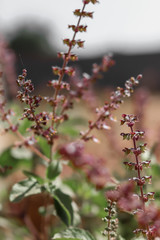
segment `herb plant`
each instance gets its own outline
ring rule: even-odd
[[[154,204],[148,204],[149,200],[154,200],[154,191],[147,191],[146,183],[151,184],[151,175],[143,175],[143,168],[149,168],[151,163],[150,159],[140,161],[140,157],[146,149],[146,144],[136,144],[144,135],[144,131],[134,130],[137,117],[132,115],[123,114],[121,124],[125,124],[130,128],[130,133],[121,133],[122,139],[132,141],[132,147],[123,149],[126,155],[133,154],[135,161],[128,160],[123,163],[129,170],[134,170],[136,175],[129,179],[127,183],[120,183],[107,167],[105,159],[87,152],[85,147],[88,143],[101,144],[96,130],[107,131],[111,129],[111,121],[116,122],[113,112],[121,106],[124,98],[130,97],[142,76],[141,74],[126,81],[124,88],[119,87],[111,93],[107,101],[101,106],[97,108],[97,102],[91,102],[94,98],[93,83],[114,65],[114,60],[109,56],[104,56],[100,64],[93,64],[91,75],[84,73],[82,77],[78,77],[71,62],[78,61],[78,56],[72,52],[75,47],[83,48],[85,42],[77,38],[78,34],[87,30],[87,26],[80,23],[85,18],[93,18],[93,12],[86,11],[86,7],[99,2],[96,0],[83,0],[82,9],[76,9],[73,13],[78,19],[76,25],[67,25],[74,32],[71,39],[66,38],[62,41],[67,48],[66,52],[60,52],[56,55],[63,60],[62,67],[53,65],[52,69],[55,79],[48,82],[47,86],[53,89],[53,96],[34,95],[34,87],[32,81],[28,79],[27,70],[23,69],[17,80],[18,91],[17,96],[23,107],[23,111],[20,115],[9,108],[9,104],[7,104],[3,84],[3,77],[6,71],[5,65],[6,61],[5,55],[7,50],[6,46],[1,45],[0,64],[1,92],[0,107],[1,122],[3,126],[3,133],[11,132],[17,137],[13,145],[1,153],[0,160],[0,170],[2,178],[14,177],[16,173],[23,169],[23,175],[14,180],[12,187],[9,183],[5,195],[9,194],[10,203],[5,196],[2,196],[2,209],[0,213],[2,220],[6,219],[6,227],[2,227],[1,231],[2,239],[26,239],[45,240],[49,239],[62,240],[68,239],[77,240],[93,240],[96,236],[92,236],[87,229],[92,231],[93,235],[96,235],[93,228],[102,228],[101,223],[95,224],[91,219],[85,220],[92,214],[93,219],[102,217],[104,206],[106,215],[103,219],[106,228],[102,232],[106,239],[122,239],[118,216],[123,211],[136,216],[137,228],[133,230],[136,236],[141,235],[146,239],[150,240],[160,236],[159,223],[160,210]],[[95,119],[88,119],[88,126],[84,131],[84,125],[79,133],[72,122],[72,110],[80,99],[95,112]],[[105,206],[105,197],[107,201],[107,206]],[[11,219],[21,221],[17,223]],[[94,209],[99,209],[95,214]],[[69,177],[65,176],[69,173]]]

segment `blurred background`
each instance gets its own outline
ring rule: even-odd
[[[94,19],[84,19],[83,23],[88,25],[87,33],[79,33],[78,38],[86,41],[84,49],[75,49],[74,52],[78,54],[80,60],[76,65],[80,71],[90,73],[92,64],[96,62],[99,63],[103,55],[112,53],[117,64],[104,76],[104,80],[100,82],[100,86],[112,86],[123,85],[124,81],[131,76],[135,76],[141,72],[144,76],[142,84],[145,87],[154,92],[160,89],[160,30],[159,26],[160,20],[160,16],[159,12],[160,6],[160,1],[156,0],[152,1],[148,0],[120,0],[111,1],[107,0],[100,0],[100,4],[87,6],[89,11],[94,11]],[[36,0],[32,1],[16,0],[12,1],[8,0],[1,0],[0,19],[0,34],[14,51],[16,55],[15,62],[17,72],[20,73],[23,66],[27,68],[29,76],[37,87],[40,82],[44,84],[49,80],[53,78],[51,66],[60,64],[56,57],[57,51],[65,51],[65,46],[63,46],[62,41],[65,38],[70,38],[73,32],[67,28],[68,24],[75,24],[77,20],[72,13],[76,8],[81,8],[82,4],[82,0],[50,0],[42,1]]]

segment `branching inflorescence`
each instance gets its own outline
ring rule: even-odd
[[[62,122],[68,118],[67,114],[64,114],[65,110],[72,108],[71,94],[70,93],[68,94],[69,98],[68,98],[63,95],[59,95],[60,90],[63,89],[70,90],[70,84],[67,83],[63,81],[65,75],[69,75],[67,76],[72,77],[75,75],[75,70],[72,66],[68,66],[68,62],[71,61],[77,61],[78,59],[77,55],[72,53],[72,49],[76,46],[79,48],[83,48],[84,44],[84,41],[77,39],[79,40],[76,39],[77,33],[84,32],[86,32],[87,26],[85,25],[81,25],[81,22],[82,18],[86,17],[93,18],[93,12],[89,12],[85,11],[85,7],[90,3],[95,4],[99,1],[96,0],[84,0],[82,9],[77,9],[74,11],[74,15],[78,17],[77,25],[68,25],[68,28],[72,29],[73,33],[73,35],[72,39],[64,39],[63,42],[68,47],[68,51],[66,53],[60,52],[58,53],[58,57],[63,59],[63,63],[62,67],[55,66],[53,67],[52,68],[54,75],[58,76],[58,79],[51,81],[47,84],[55,89],[54,94],[52,98],[44,98],[53,106],[51,127],[53,128],[58,127],[60,122]],[[58,106],[61,102],[62,107],[61,112],[61,116],[57,116],[56,114],[56,110]],[[51,155],[50,157],[52,161],[52,147],[54,142],[54,138],[53,136],[50,140],[51,144]]]
[[[69,25],[68,27],[73,30],[73,35],[72,39],[64,39],[63,43],[68,46],[68,51],[65,53],[58,53],[58,57],[63,59],[63,63],[62,67],[53,66],[52,68],[54,75],[58,76],[58,80],[52,80],[48,82],[48,86],[53,88],[54,92],[53,97],[45,97],[33,95],[32,94],[34,87],[31,80],[26,79],[27,75],[27,70],[23,68],[22,74],[17,78],[17,83],[20,88],[17,97],[22,103],[26,104],[23,115],[21,119],[22,120],[26,118],[34,124],[29,129],[33,134],[31,137],[25,138],[22,136],[18,130],[18,125],[13,125],[10,119],[10,116],[12,112],[11,110],[5,111],[5,100],[3,99],[0,106],[1,115],[2,121],[7,121],[9,126],[5,131],[11,130],[13,133],[14,131],[21,141],[21,146],[23,144],[31,149],[35,153],[43,159],[48,162],[52,160],[52,148],[54,141],[54,139],[58,138],[57,130],[56,130],[60,123],[68,119],[68,115],[64,113],[67,109],[72,108],[73,104],[72,99],[74,97],[73,91],[70,91],[70,84],[63,81],[64,76],[68,75],[69,77],[74,76],[75,72],[74,68],[67,66],[69,61],[77,61],[78,57],[72,53],[72,49],[76,46],[82,49],[84,45],[84,41],[76,40],[77,33],[82,32],[86,32],[87,26],[81,25],[80,23],[83,17],[87,17],[92,18],[94,13],[85,11],[85,7],[90,3],[95,4],[99,2],[96,0],[87,0],[83,2],[83,6],[81,10],[77,9],[74,11],[74,15],[78,17],[77,25]],[[34,145],[36,142],[35,136],[41,136],[46,139],[48,143],[51,147],[50,159],[41,153]],[[48,112],[44,111],[37,114],[37,110],[42,100],[47,102],[52,108],[52,112]],[[64,89],[69,91],[67,96],[60,94],[60,90]],[[60,106],[61,108],[60,114],[57,114],[57,110]],[[1,70],[1,77],[3,73]],[[4,91],[2,89],[1,93]]]
[[[131,93],[133,93],[133,87],[139,84],[139,80],[141,80],[142,76],[143,75],[138,75],[137,78],[132,77],[128,80],[127,80],[125,84],[125,88],[118,87],[117,90],[112,93],[110,97],[110,101],[109,102],[105,102],[104,106],[100,107],[96,109],[97,117],[97,118],[94,122],[90,121],[89,122],[89,127],[87,131],[85,132],[81,132],[81,140],[82,138],[85,142],[86,141],[90,139],[98,141],[96,140],[94,136],[90,136],[91,131],[94,129],[103,129],[105,130],[111,128],[106,123],[106,119],[111,119],[109,120],[113,121],[115,120],[111,112],[119,108],[120,104],[124,103],[123,102],[123,98],[128,97],[130,97]]]

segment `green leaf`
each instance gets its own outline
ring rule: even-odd
[[[72,201],[69,195],[68,195],[64,193],[59,189],[57,189],[54,194],[54,203],[56,210],[57,214],[66,225],[69,226],[73,224],[73,211],[71,203]]]
[[[57,240],[66,240],[64,239],[73,240],[95,240],[95,238],[87,231],[79,228],[75,228],[71,227],[69,228],[64,231],[60,233],[55,234],[52,239]]]
[[[90,184],[85,181],[85,177],[84,179],[82,179],[82,175],[74,175],[70,178],[68,178],[62,181],[66,184],[65,185],[69,186],[78,197],[78,198],[83,199],[83,202],[80,210],[83,215],[91,214],[94,216],[103,217],[104,215],[104,206],[106,205],[106,201],[104,197],[104,193],[102,189],[102,191],[96,191],[94,187]],[[111,189],[114,189],[116,187],[111,187]]]
[[[52,188],[52,190],[50,186],[50,193],[53,197],[54,199],[54,203],[56,211],[57,214],[64,223],[68,226],[72,225],[73,223],[73,214],[72,201],[69,195],[68,195],[64,193],[59,189]]]
[[[18,183],[14,184],[11,191],[10,196],[9,198],[11,202],[17,202],[30,195],[32,195],[37,194],[41,192],[41,187],[38,183],[34,178],[31,178],[23,180]]]
[[[53,180],[58,176],[59,176],[62,170],[62,165],[60,161],[58,160],[53,160],[49,165],[47,169],[46,175],[48,179]]]
[[[31,172],[24,170],[23,172],[26,176],[30,178],[30,177],[35,179],[39,184],[43,184],[44,183],[44,179],[37,175]]]
[[[41,149],[45,156],[46,155],[49,159],[50,157],[50,150],[51,146],[47,143],[46,139],[44,139],[44,138],[39,136],[37,139],[39,145]]]

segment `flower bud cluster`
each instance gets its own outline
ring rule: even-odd
[[[109,240],[110,239],[115,240],[117,236],[118,220],[116,217],[117,212],[116,209],[116,202],[112,201],[108,199],[108,207],[107,207],[103,210],[105,211],[107,215],[103,218],[102,217],[102,221],[106,223],[106,225],[107,225],[102,233],[103,236],[107,236]]]
[[[152,161],[147,160],[145,161],[143,161],[138,164],[140,165],[135,164],[137,163],[129,162],[123,162],[123,163],[128,170],[138,170],[139,167],[140,171],[141,171],[145,168],[150,168],[150,162]]]
[[[131,178],[130,180],[134,181],[138,186],[142,186],[148,183],[149,184],[151,184],[151,181],[152,177],[150,176],[145,176],[141,177],[140,174],[140,173],[143,169],[144,168],[149,168],[150,166],[150,161],[139,161],[138,157],[143,153],[145,152],[147,143],[137,145],[136,143],[139,139],[144,137],[144,132],[138,130],[134,131],[133,128],[135,124],[138,120],[136,116],[124,114],[122,116],[121,125],[125,124],[130,128],[130,132],[128,133],[121,133],[121,135],[123,138],[123,140],[132,140],[133,142],[133,146],[132,148],[128,148],[126,147],[122,150],[124,151],[126,155],[128,155],[132,153],[135,156],[136,162],[124,162],[124,164],[128,169],[137,171],[139,176]]]
[[[32,80],[26,80],[27,73],[26,69],[24,69],[21,75],[18,77],[17,82],[18,85],[21,89],[21,91],[19,91],[17,97],[21,102],[25,103],[29,107],[25,107],[24,110],[23,116],[21,119],[22,121],[25,117],[26,118],[33,123],[29,130],[31,130],[35,135],[39,135],[45,138],[49,144],[53,144],[52,143],[53,136],[56,137],[56,130],[51,127],[47,127],[48,122],[51,120],[52,116],[52,115],[44,111],[39,113],[36,113],[36,110],[39,106],[43,98],[41,96],[37,96],[35,95],[31,96],[30,94],[34,89],[33,85],[31,81]],[[27,140],[27,143],[24,144],[27,145],[25,144],[31,145],[30,142],[32,141]]]
[[[70,90],[70,84],[65,82],[63,82],[59,83],[58,80],[52,80],[48,82],[48,86],[51,87],[55,88],[56,90],[58,88],[63,89]]]
[[[55,66],[52,67],[53,73],[55,75],[61,76],[63,74],[67,74],[69,77],[74,76],[75,72],[74,68],[72,67],[66,67],[62,68]]]
[[[74,12],[75,17],[76,16],[80,16],[85,17],[93,18],[93,12],[91,12],[81,11],[80,9],[76,9]]]
[[[142,144],[138,144],[140,145],[135,149],[136,148],[128,148],[126,147],[121,151],[125,152],[126,155],[130,154],[131,153],[132,153],[137,156],[145,152],[146,148],[147,143],[146,145],[146,143]],[[131,137],[131,135],[133,133],[129,133]],[[123,134],[122,132],[121,136]]]
[[[78,25],[80,26],[72,25],[68,25],[68,28],[71,28],[75,33],[80,32],[86,32],[87,28],[87,26],[85,25]]]
[[[58,52],[57,55],[58,58],[62,58],[63,60],[67,59],[67,61],[72,60],[70,61],[74,61],[73,62],[78,60],[78,56],[76,54],[72,54],[68,55],[67,53],[62,52]]]
[[[123,150],[125,153],[127,155],[132,153],[133,154],[135,158],[135,162],[124,162],[124,164],[129,170],[133,170],[137,172],[137,176],[135,177],[130,178],[129,181],[133,182],[138,186],[140,193],[139,199],[140,198],[142,205],[142,206],[135,211],[135,213],[138,219],[138,221],[141,227],[143,226],[143,228],[137,228],[134,232],[137,236],[141,235],[141,234],[148,239],[155,239],[153,235],[153,231],[151,224],[154,221],[151,221],[150,217],[147,212],[146,209],[145,203],[149,201],[150,200],[154,200],[154,194],[156,193],[152,192],[144,193],[144,185],[147,184],[151,184],[152,176],[141,176],[141,174],[144,168],[149,168],[150,166],[150,160],[145,161],[141,161],[140,157],[143,152],[145,152],[146,146],[148,144],[141,144],[137,145],[137,142],[139,139],[144,137],[144,132],[138,130],[134,131],[134,128],[135,124],[138,120],[137,116],[124,114],[122,116],[121,125],[125,124],[130,128],[130,132],[128,133],[120,133],[124,140],[132,140],[133,144],[133,148],[124,148]],[[141,224],[140,222],[140,217],[142,220]]]

